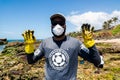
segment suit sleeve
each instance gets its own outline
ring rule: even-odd
[[[38,49],[36,49],[34,53],[28,54],[27,55],[27,60],[29,64],[32,64],[36,62],[44,56],[44,55],[43,43],[42,41]]]
[[[89,48],[87,48],[83,45],[85,44],[81,44],[80,46],[80,50],[79,55],[80,56],[85,60],[86,60],[92,63],[97,67],[99,67],[101,61],[99,53],[95,45]]]

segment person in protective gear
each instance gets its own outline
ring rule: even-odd
[[[39,48],[37,49],[36,50],[34,48],[34,44],[36,40],[33,33],[35,32],[29,30],[24,32],[22,35],[23,35],[26,44],[25,47],[25,51],[27,55],[27,59],[29,64],[33,64],[34,63],[40,59],[44,56],[45,58],[45,80],[76,80],[77,69],[78,63],[78,56],[79,56],[88,61],[92,63],[97,67],[99,67],[100,63],[101,63],[101,59],[98,51],[95,45],[95,41],[93,39],[93,26],[92,29],[90,24],[83,24],[82,27],[82,34],[84,41],[84,43],[83,43],[75,38],[65,35],[66,29],[66,20],[64,16],[60,14],[55,14],[50,17],[51,23],[51,31],[53,35],[53,36],[43,40],[40,44]],[[35,51],[34,53],[34,49]]]

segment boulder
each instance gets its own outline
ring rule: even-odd
[[[7,39],[5,37],[4,39],[0,39],[0,45],[8,44],[7,43]]]

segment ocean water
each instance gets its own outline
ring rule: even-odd
[[[6,41],[11,42],[18,42],[16,41],[20,42],[24,42],[24,40],[22,39],[11,39]]]
[[[0,52],[4,49],[5,45],[0,45]]]

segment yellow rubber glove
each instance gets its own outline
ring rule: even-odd
[[[24,37],[25,45],[25,51],[28,55],[29,54],[33,53],[35,48],[34,45],[34,44],[36,40],[33,34],[34,34],[34,31],[26,30],[28,31],[26,31],[21,35]]]
[[[82,30],[82,34],[84,41],[84,45],[88,48],[92,47],[95,43],[94,39],[93,38],[93,33],[94,27],[92,27],[92,29],[90,24],[84,24],[81,26]]]

